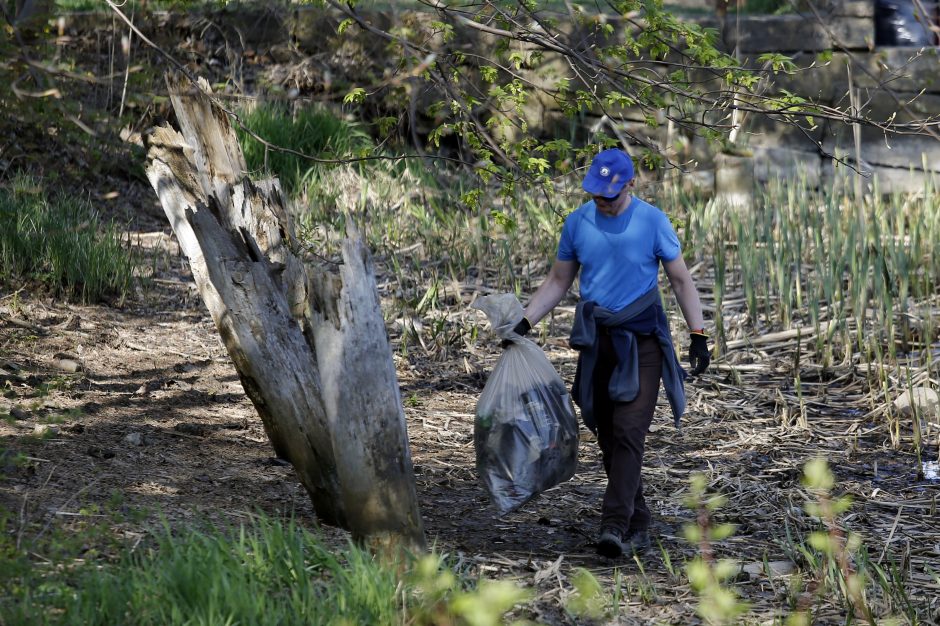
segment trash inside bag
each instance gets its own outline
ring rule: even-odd
[[[512,293],[479,298],[472,306],[484,311],[497,335],[513,342],[504,351],[488,380],[477,404],[474,432],[477,471],[500,516],[513,511],[543,491],[569,479],[574,475],[577,462],[578,428],[573,405],[563,382],[538,345],[512,332],[515,325],[522,317],[522,306]]]

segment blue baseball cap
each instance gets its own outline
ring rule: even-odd
[[[594,196],[613,197],[618,195],[625,185],[634,178],[634,167],[631,157],[624,151],[620,149],[607,149],[595,156],[583,181],[582,186],[585,191]]]

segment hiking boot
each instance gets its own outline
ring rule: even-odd
[[[606,527],[601,530],[600,537],[597,544],[597,554],[610,558],[618,558],[626,554],[641,554],[651,547],[651,539],[648,529],[637,529],[628,531],[625,535],[614,528]]]
[[[627,543],[627,549],[636,554],[642,553],[651,547],[651,539],[648,529],[644,528],[629,531],[624,539]]]
[[[621,556],[627,548],[627,545],[619,530],[609,527],[601,528],[601,533],[597,545],[597,553],[608,558],[617,558]]]

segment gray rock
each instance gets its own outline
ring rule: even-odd
[[[870,18],[874,18],[874,3],[869,0],[819,0],[816,5],[820,13],[832,16],[866,17]]]
[[[52,364],[56,369],[70,373],[76,373],[82,370],[82,365],[75,360],[68,358],[60,358],[54,360]]]
[[[940,395],[933,389],[929,387],[916,387],[911,390],[906,391],[896,398],[893,403],[895,408],[899,414],[905,417],[914,417],[915,410],[919,412],[921,416],[928,419],[940,416]]]
[[[33,429],[33,433],[38,436],[52,436],[56,435],[61,431],[57,425],[49,424],[36,424]]]
[[[783,576],[791,574],[796,570],[795,564],[790,561],[770,561],[766,563],[762,562],[747,563],[741,566],[741,571],[746,574],[752,579],[760,578],[769,574],[771,577],[776,576]]]
[[[805,118],[798,121],[799,127],[782,119],[761,115],[755,115],[745,120],[744,126],[748,144],[751,147],[761,146],[776,148],[791,148],[804,151],[815,150],[817,143],[823,139],[823,125],[815,119],[812,127]]]
[[[708,197],[714,195],[715,178],[715,174],[714,170],[693,170],[681,176],[681,188],[688,192],[698,194]]]
[[[730,208],[738,210],[747,210],[753,207],[755,183],[753,157],[718,154],[715,159],[715,201]]]
[[[141,433],[137,432],[128,433],[125,437],[125,441],[129,444],[135,446],[142,446],[146,445],[145,436]]]
[[[901,123],[919,120],[936,115],[940,110],[940,94],[918,93],[893,91],[871,88],[862,88],[858,91],[862,115],[872,120],[884,123],[891,119],[893,123]],[[833,87],[837,94],[847,94],[848,85],[843,79]],[[849,100],[847,95],[843,97],[839,95],[840,99],[833,103],[841,109],[848,106]]]
[[[9,414],[16,420],[26,420],[30,418],[30,412],[15,406],[10,408]]]

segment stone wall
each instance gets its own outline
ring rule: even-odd
[[[904,122],[931,117],[940,120],[940,48],[883,48],[875,45],[874,2],[870,0],[826,0],[815,13],[727,18],[723,32],[728,51],[738,42],[743,56],[752,63],[762,52],[781,52],[793,57],[801,69],[792,75],[776,75],[773,86],[845,111],[850,107],[849,85],[854,87],[861,116],[879,122]],[[888,134],[879,128],[861,125],[857,128],[837,120],[818,120],[816,126],[807,132],[762,117],[745,120],[745,139],[754,153],[756,178],[765,181],[774,175],[803,176],[809,185],[829,187],[854,182],[855,171],[835,161],[830,155],[837,155],[867,174],[865,184],[876,185],[883,193],[923,190],[924,176],[940,172],[940,125],[933,134]],[[860,163],[856,163],[855,131],[861,136]],[[698,19],[705,25],[720,28],[716,19]]]

